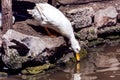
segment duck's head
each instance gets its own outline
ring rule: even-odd
[[[71,48],[72,48],[75,54],[76,60],[79,61],[80,61],[80,52],[81,48],[77,40],[75,39],[76,40],[72,40],[71,44]]]
[[[37,10],[36,7],[33,9],[27,9],[28,14],[29,14],[34,18],[39,21],[41,21],[41,16]]]

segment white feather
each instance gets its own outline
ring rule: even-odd
[[[29,14],[31,14],[36,20],[40,22],[42,26],[46,27],[46,26],[50,28],[55,30],[64,36],[65,36],[70,40],[72,49],[75,51],[73,52],[80,53],[78,52],[82,49],[81,48],[78,42],[75,38],[72,26],[70,22],[64,15],[61,11],[47,3],[37,3],[35,8],[31,10],[27,10]]]

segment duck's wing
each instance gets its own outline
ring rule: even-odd
[[[65,18],[63,14],[61,13],[63,12],[61,12],[57,9],[49,4],[45,3],[37,3],[36,6],[37,9],[41,15],[43,19],[44,22],[45,20],[45,22],[55,25],[53,24],[58,24],[60,22]]]
[[[39,13],[41,16],[42,20],[42,24],[46,24],[50,22],[48,18],[47,17],[43,12],[44,9],[38,4],[36,4],[36,8]]]

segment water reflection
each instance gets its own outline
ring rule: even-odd
[[[108,45],[104,45],[99,47],[89,49],[89,53],[88,57],[85,57],[87,58],[81,60],[81,62],[75,63],[71,62],[67,65],[63,67],[63,66],[58,67],[55,69],[51,70],[48,72],[43,74],[31,75],[14,76],[10,76],[9,78],[3,80],[120,80],[120,44],[114,46],[112,45],[113,46]]]
[[[101,51],[99,48],[94,50],[95,51],[92,51],[93,54],[90,53],[89,58],[90,63],[94,64],[94,68],[92,73],[90,72],[87,73],[85,78],[87,77],[89,78],[94,77],[94,79],[85,79],[88,80],[120,80],[120,46],[119,44],[115,46],[103,45]]]
[[[81,76],[80,69],[80,63],[76,63],[75,70],[73,74],[72,73],[73,77],[71,80],[81,80]]]

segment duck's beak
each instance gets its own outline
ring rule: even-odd
[[[77,56],[75,56],[77,61],[80,61],[80,53],[76,53],[75,55]]]

